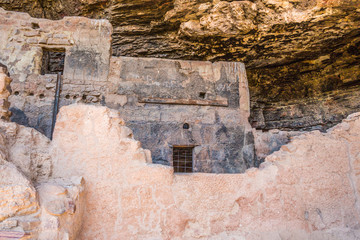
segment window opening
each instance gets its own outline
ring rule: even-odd
[[[42,75],[47,74],[52,74],[63,73],[64,69],[65,57],[65,49],[43,49],[42,65],[41,72]]]
[[[173,164],[174,172],[181,173],[189,173],[193,172],[193,148],[195,147],[190,147],[186,146],[188,147],[173,147]]]

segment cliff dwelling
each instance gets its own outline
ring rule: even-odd
[[[61,74],[61,94],[59,98],[59,107],[75,103],[87,103],[106,106],[118,110],[133,131],[134,137],[142,142],[143,146],[151,151],[152,162],[173,166],[173,152],[176,146],[192,147],[192,154],[191,172],[234,173],[244,172],[247,168],[255,166],[254,141],[251,127],[248,122],[249,112],[249,95],[244,64],[236,62],[215,62],[175,60],[148,58],[118,57],[111,56],[111,43],[112,27],[108,22],[101,20],[92,20],[77,18],[64,18],[63,20],[51,22],[43,19],[30,19],[29,26],[21,26],[24,20],[18,19],[18,14],[6,12],[3,17],[12,24],[2,24],[3,33],[9,34],[1,59],[9,69],[13,80],[11,86],[13,93],[9,99],[11,103],[10,109],[13,113],[11,118],[13,122],[34,128],[51,138],[52,114],[56,89],[57,73]]]
[[[359,171],[360,167],[360,1],[215,1],[180,0],[98,1],[35,1],[0,1],[0,239],[69,240],[84,239],[213,239],[360,239]]]

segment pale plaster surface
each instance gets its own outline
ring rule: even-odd
[[[86,205],[80,239],[359,239],[359,203],[360,139],[360,114],[354,114],[326,133],[315,131],[297,137],[278,151],[267,157],[259,169],[250,169],[244,174],[174,174],[171,167],[146,163],[148,155],[141,147],[140,143],[133,139],[131,132],[117,113],[104,107],[77,105],[70,105],[61,109],[55,131],[53,143],[53,177],[83,176],[86,183]]]

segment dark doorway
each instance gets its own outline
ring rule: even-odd
[[[43,75],[48,74],[52,74],[63,73],[64,69],[65,57],[65,49],[45,49],[44,47],[43,52],[42,63],[41,74]]]

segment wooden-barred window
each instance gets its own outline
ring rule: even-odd
[[[193,147],[173,147],[173,164],[174,172],[187,173],[193,172]]]

